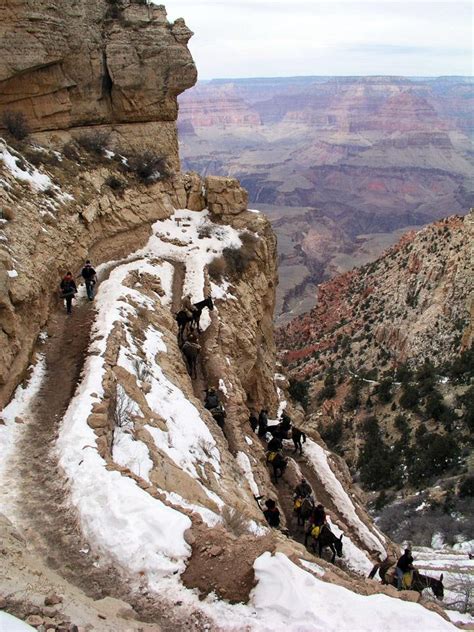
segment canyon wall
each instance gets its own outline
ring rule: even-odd
[[[334,275],[376,258],[399,238],[400,231],[422,225],[451,213],[464,214],[473,203],[472,160],[472,109],[474,96],[471,79],[462,77],[421,79],[397,77],[297,77],[291,78],[220,80],[200,83],[180,97],[180,140],[183,165],[204,174],[210,172],[237,177],[248,190],[250,201],[268,214],[278,235],[281,285],[277,298],[277,319],[284,322],[314,306],[315,286]]]
[[[21,112],[25,117],[29,128],[43,140],[58,132],[82,133],[92,127],[97,131],[109,132],[117,145],[133,147],[147,146],[164,154],[176,169],[179,164],[176,141],[177,96],[195,83],[197,76],[196,68],[186,45],[192,34],[181,19],[169,24],[164,6],[129,1],[113,2],[102,0],[92,3],[84,0],[67,3],[42,0],[6,0],[0,10],[0,130],[4,124],[2,119],[5,112]]]

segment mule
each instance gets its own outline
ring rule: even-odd
[[[274,438],[282,440],[284,439],[288,439],[289,437],[289,430],[284,427],[283,428],[281,423],[278,424],[269,426],[266,428],[266,432],[270,433]]]
[[[294,426],[293,425],[291,432],[291,438],[294,445],[294,449],[293,453],[295,453],[299,450],[301,456],[303,450],[302,446],[302,442],[305,443],[306,441],[306,436],[304,432]]]
[[[178,325],[178,339],[183,340],[186,327],[189,325],[191,329],[197,328],[198,332],[200,332],[200,319],[204,308],[208,308],[211,312],[214,308],[214,306],[211,296],[201,301],[193,304],[194,310],[191,316],[188,314],[186,310],[182,310],[178,311],[175,318]]]
[[[316,543],[318,546],[318,553],[319,557],[322,557],[322,552],[325,548],[329,548],[332,552],[331,563],[335,564],[336,553],[338,557],[342,557],[343,549],[343,542],[342,544],[343,533],[339,538],[332,532],[327,524],[321,526],[321,531],[317,539],[312,536],[310,532],[306,532],[304,544],[307,546],[308,539],[310,536],[312,540],[311,547],[315,553]]]
[[[437,599],[442,600],[444,596],[443,574],[441,574],[439,579],[434,578],[420,573],[414,569],[412,582],[410,589],[418,592],[421,594],[423,590],[430,588]],[[369,579],[373,579],[378,571],[378,572],[383,584],[393,585],[393,586],[397,587],[397,579],[395,575],[388,573],[388,571],[393,564],[389,560],[375,565],[369,575]]]
[[[197,378],[197,359],[199,355],[201,348],[199,344],[193,342],[185,341],[182,346],[181,350],[185,358],[188,372],[192,380]]]
[[[220,428],[223,429],[225,421],[226,416],[226,412],[222,404],[221,403],[216,407],[210,409],[210,412],[212,416]]]
[[[272,468],[273,472],[273,476],[275,484],[279,483],[277,479],[282,477],[284,473],[288,463],[288,459],[285,458],[281,453],[277,453],[271,461],[268,459],[270,452],[267,455],[267,462]]]

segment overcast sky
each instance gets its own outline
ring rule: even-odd
[[[372,0],[361,2],[354,0],[159,0],[166,5],[170,22],[181,16],[195,34],[189,44],[199,72],[199,78],[313,75],[472,75],[473,6],[471,2],[454,0],[439,2],[428,0]]]

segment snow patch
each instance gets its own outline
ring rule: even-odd
[[[251,593],[251,602],[255,607],[259,619],[265,622],[263,627],[254,626],[256,630],[284,630],[288,632],[347,632],[351,631],[366,632],[398,632],[404,630],[430,630],[430,632],[453,632],[456,628],[441,617],[417,604],[403,601],[379,594],[367,596],[360,595],[338,585],[324,582],[302,569],[292,562],[282,553],[277,553],[273,556],[267,552],[255,560],[254,569],[258,583]]]
[[[316,443],[308,438],[305,447],[306,458],[313,464],[314,468],[339,511],[343,514],[348,523],[357,530],[359,536],[369,549],[373,549],[377,551],[385,557],[386,555],[384,547],[382,543],[369,529],[362,521],[356,513],[354,505],[329,465],[328,458],[329,453]]]

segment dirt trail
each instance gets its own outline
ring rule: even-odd
[[[131,603],[141,620],[158,624],[161,630],[177,631],[182,629],[199,630],[209,623],[201,620],[199,613],[185,614],[176,621],[169,603],[162,602],[154,596],[135,593],[128,579],[115,567],[99,558],[93,551],[81,532],[79,516],[70,501],[68,483],[60,467],[55,446],[61,420],[80,380],[95,313],[94,304],[82,299],[75,305],[69,317],[61,307],[52,315],[48,325],[48,338],[42,350],[45,356],[46,371],[40,390],[31,406],[32,413],[19,440],[11,466],[17,474],[16,504],[22,530],[30,546],[47,564],[66,580],[94,599],[110,596]],[[107,278],[110,272],[118,263],[106,271]]]

